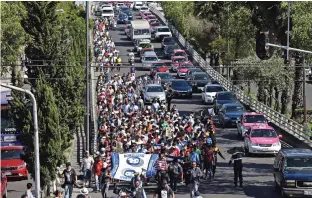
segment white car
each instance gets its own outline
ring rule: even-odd
[[[155,40],[159,40],[162,41],[164,37],[172,37],[172,34],[169,28],[170,27],[164,26],[157,26],[159,27],[155,28],[154,37]]]
[[[221,85],[217,84],[207,84],[207,86],[206,84],[202,93],[202,102],[205,104],[212,104],[214,100],[214,98],[217,92],[221,92],[226,91]]]
[[[135,9],[133,10],[141,10],[139,9],[143,6],[143,2],[137,1],[135,1],[134,4],[133,8]]]
[[[144,94],[144,103],[152,103],[154,98],[158,98],[161,102],[164,101],[166,101],[166,95],[164,90],[161,84],[149,84],[145,86],[143,96]]]

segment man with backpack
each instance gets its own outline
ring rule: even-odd
[[[171,179],[170,180],[170,185],[171,189],[175,192],[177,191],[177,183],[180,178],[182,182],[182,180],[183,168],[182,168],[177,159],[178,158],[174,158],[173,162],[169,167],[169,175]]]
[[[209,142],[207,138],[207,145],[204,152],[204,167],[205,175],[205,179],[208,179],[208,172],[209,174],[209,179],[211,179],[212,175],[212,168],[215,161],[215,156],[213,150],[211,150],[212,146],[212,142]]]
[[[75,184],[77,180],[77,176],[75,170],[71,167],[71,163],[69,162],[67,162],[66,165],[66,169],[63,171],[64,183],[61,187],[65,189],[65,198],[72,198],[72,194],[74,185]]]

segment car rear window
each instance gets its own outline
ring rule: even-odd
[[[285,167],[288,168],[312,168],[312,158],[301,158],[297,157],[299,158],[287,158],[286,160]]]
[[[206,92],[218,92],[225,91],[223,87],[219,86],[209,86],[206,88]]]
[[[147,88],[147,92],[163,92],[163,88],[160,86],[150,86]]]
[[[244,122],[247,123],[265,123],[266,121],[265,117],[263,116],[265,115],[246,115],[244,118]]]
[[[277,135],[275,131],[271,129],[254,129],[251,133],[250,137],[258,137],[269,138],[273,138],[277,137]]]

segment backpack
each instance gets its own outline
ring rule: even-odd
[[[212,150],[208,150],[205,155],[206,155],[206,160],[209,162],[213,162],[214,160],[214,152]]]
[[[74,178],[75,174],[73,169],[72,169],[69,171],[65,169],[64,172],[64,184],[73,184],[74,182]]]
[[[176,165],[171,165],[170,167],[170,171],[172,175],[176,177],[179,176],[180,172],[179,171],[179,167]]]

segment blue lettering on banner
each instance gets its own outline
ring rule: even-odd
[[[129,165],[134,166],[140,166],[144,164],[144,161],[138,157],[129,157],[126,161]]]
[[[133,177],[134,177],[135,170],[133,170],[129,169],[129,170],[124,171],[124,176],[131,179]]]
[[[128,158],[133,157],[140,158],[144,158],[146,154],[142,153],[143,154],[139,153],[128,153],[123,155],[125,156],[123,157]]]

